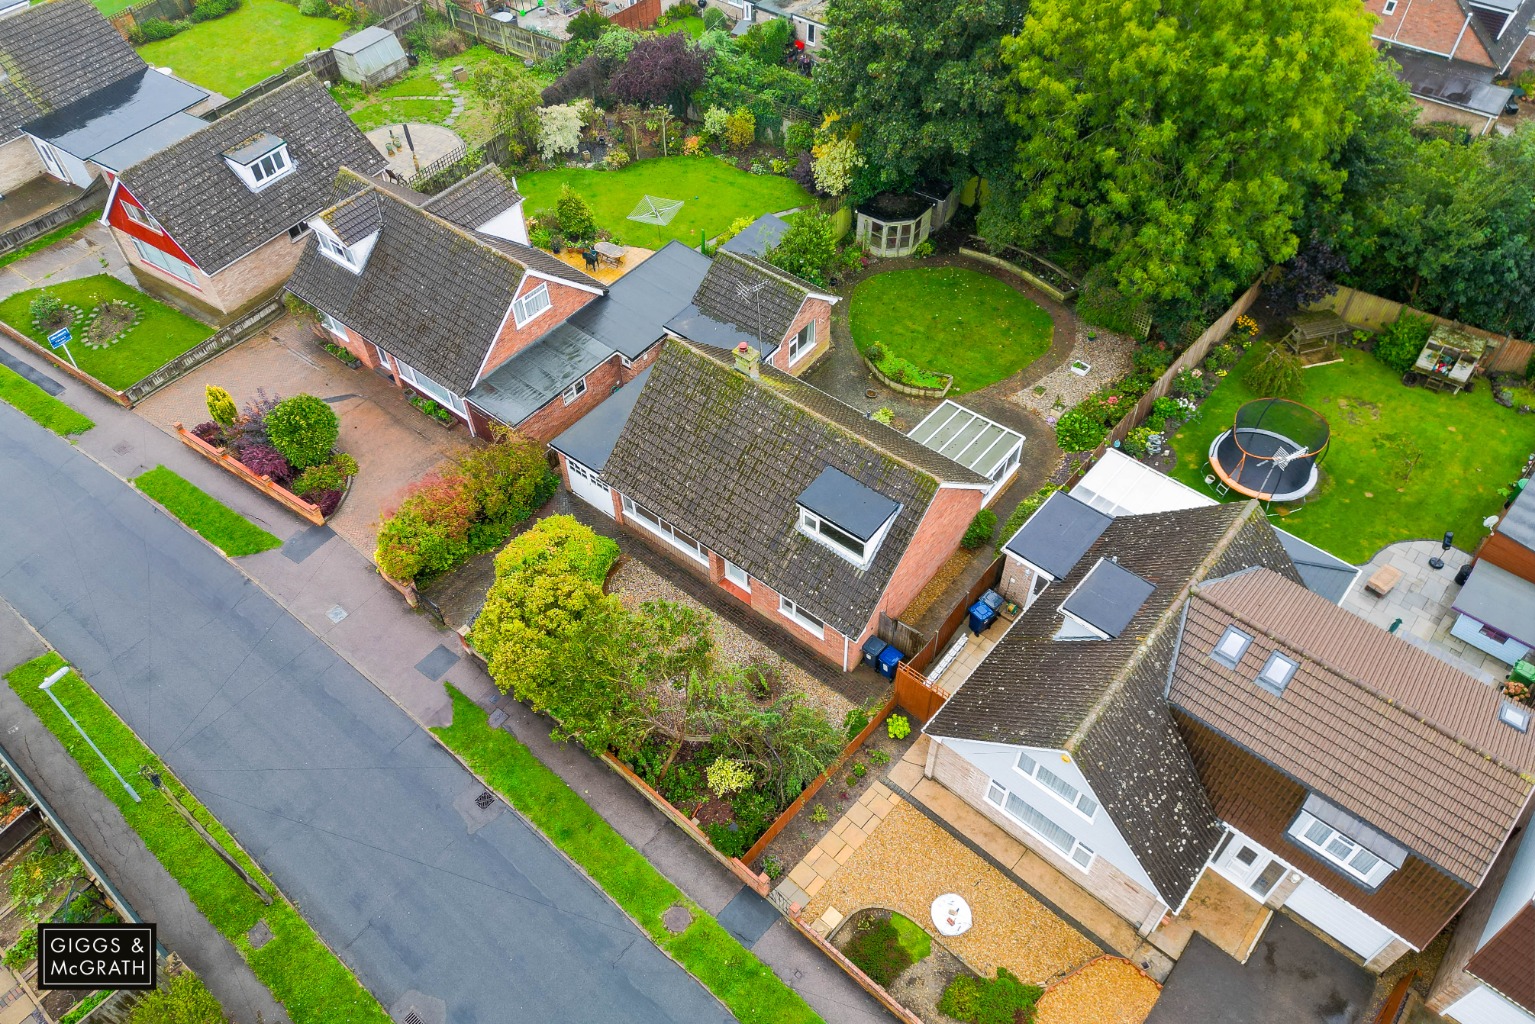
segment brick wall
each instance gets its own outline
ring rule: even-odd
[[[1086,873],[1080,867],[1064,858],[1048,844],[1039,839],[983,799],[990,778],[984,771],[940,741],[934,741],[934,756],[930,758],[931,776],[1044,861],[1057,869],[1068,880],[1078,885],[1094,898],[1138,928],[1162,906],[1160,899],[1123,874],[1103,857],[1096,857]]]
[[[621,367],[621,379],[624,383],[628,383],[655,362],[661,350],[661,345],[657,343],[635,358],[628,367]]]
[[[44,175],[46,170],[29,136],[22,136],[0,146],[0,194],[9,193],[26,183]]]
[[[823,355],[829,350],[831,342],[831,303],[821,299],[808,299],[802,306],[797,316],[781,340],[780,344],[770,363],[780,370],[797,376],[805,372]],[[789,341],[810,322],[815,322],[815,345],[810,351],[801,355],[791,366],[789,362]]]
[[[957,550],[960,538],[981,506],[983,491],[969,489],[941,488],[935,494],[904,555],[887,585],[880,607],[893,618],[898,617],[950,556]],[[877,613],[871,621],[871,628],[877,625]]]
[[[307,235],[295,241],[285,232],[255,249],[213,276],[212,282],[217,304],[227,318],[236,317],[274,296],[292,275],[308,241]]]
[[[619,358],[616,354],[586,374],[587,390],[578,400],[567,406],[559,395],[519,424],[512,425],[524,435],[538,441],[546,443],[556,437],[582,417],[611,396],[615,386],[620,383],[622,369]]]
[[[551,306],[519,330],[513,317],[508,315],[486,361],[481,374],[482,379],[505,361],[551,330],[581,308],[598,297],[593,293],[555,282],[551,282],[525,275],[518,292],[518,297],[547,283]]]

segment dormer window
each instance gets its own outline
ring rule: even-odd
[[[292,171],[294,167],[286,141],[267,133],[262,133],[225,152],[226,163],[237,173],[252,192],[259,192]]]
[[[353,259],[350,249],[328,234],[322,231],[316,231],[316,237],[320,252],[324,255],[354,272],[358,269],[356,263]]]
[[[1315,793],[1306,797],[1301,809],[1287,831],[1290,839],[1349,878],[1367,889],[1376,889],[1393,871],[1405,864],[1407,849],[1356,816]]]
[[[799,496],[797,525],[801,533],[835,552],[862,570],[870,565],[902,506],[832,467],[826,467],[811,485]]]

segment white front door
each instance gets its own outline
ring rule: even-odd
[[[1288,869],[1287,865],[1261,846],[1231,828],[1212,861],[1212,867],[1223,876],[1237,885],[1259,902],[1263,902]]]
[[[610,517],[614,516],[614,508],[610,489],[602,480],[599,474],[567,456],[565,460],[568,469],[571,492]]]

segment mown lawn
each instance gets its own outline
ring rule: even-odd
[[[75,758],[91,782],[115,804],[152,853],[183,888],[199,911],[232,943],[296,1024],[391,1024],[390,1017],[267,878],[220,823],[162,763],[78,674],[71,672],[52,690],[119,773],[138,791],[143,801],[136,803],[38,685],[65,662],[52,652],[13,669],[4,679]],[[157,773],[165,785],[229,854],[275,898],[268,908],[140,773],[142,768]],[[246,934],[259,920],[265,920],[275,936],[258,951],[252,948]]]
[[[1307,504],[1280,509],[1278,525],[1350,562],[1361,565],[1387,544],[1410,539],[1437,539],[1452,529],[1457,547],[1471,551],[1485,533],[1480,521],[1502,508],[1497,488],[1511,483],[1535,446],[1535,419],[1495,404],[1485,382],[1458,396],[1403,386],[1398,375],[1365,351],[1343,349],[1342,362],[1306,369],[1303,390],[1293,398],[1324,415],[1331,429],[1331,445],[1320,465],[1323,479]],[[1202,405],[1197,415],[1170,439],[1179,461],[1173,475],[1207,494],[1208,446],[1217,435],[1230,427],[1238,406],[1257,397],[1241,380],[1246,368],[1263,350],[1255,345]],[[1409,470],[1407,462],[1414,452],[1422,452]]]
[[[444,123],[453,110],[453,98],[445,94],[442,84],[431,74],[431,66],[423,64],[409,71],[407,75],[371,93],[356,85],[341,83],[332,90],[332,94],[362,131],[366,132],[383,125],[407,122]]]
[[[636,851],[571,788],[507,731],[489,727],[487,714],[450,684],[454,712],[451,726],[431,730],[441,741],[588,874],[661,947],[720,999],[742,1024],[792,1024],[818,1022],[822,1019],[792,990]],[[681,934],[673,935],[662,924],[662,914],[675,903],[687,906],[694,922]]]
[[[909,360],[920,368],[954,375],[954,395],[978,390],[1020,371],[1049,350],[1053,334],[1053,321],[1044,309],[1002,281],[974,271],[951,267],[924,267],[880,273],[863,281],[855,288],[850,305],[850,327],[856,344],[862,352],[879,343],[889,353]]]
[[[134,478],[132,482],[139,490],[162,506],[180,521],[232,558],[252,554],[280,546],[280,540],[243,517],[177,474],[161,465]]]
[[[675,238],[696,248],[702,236],[711,238],[725,231],[735,219],[791,209],[812,202],[808,193],[797,183],[780,175],[752,175],[713,157],[674,157],[642,160],[619,170],[559,169],[518,175],[517,182],[529,213],[553,209],[562,185],[568,184],[591,204],[598,226],[611,231],[625,243],[654,249]],[[669,224],[662,226],[626,220],[646,195],[660,199],[684,201]]]
[[[95,425],[90,419],[7,367],[0,365],[0,399],[14,407],[42,426],[64,436],[86,432]]]
[[[199,24],[171,38],[150,43],[139,48],[140,55],[153,67],[169,67],[179,76],[229,98],[295,63],[309,52],[331,47],[346,29],[339,20],[300,15],[297,6],[275,0],[242,0],[240,8],[229,15]]]
[[[75,220],[49,231],[30,242],[0,257],[0,268],[32,255],[73,234],[100,217],[100,212],[88,212]]]
[[[46,347],[48,332],[33,327],[29,304],[41,291],[48,291],[67,305],[77,306],[87,315],[98,303],[111,300],[127,301],[138,307],[143,316],[123,340],[103,349],[91,349],[81,342],[78,328],[68,350],[80,369],[110,387],[121,390],[133,385],[172,359],[210,337],[213,331],[210,327],[164,304],[106,274],[19,292],[0,303],[0,320]]]

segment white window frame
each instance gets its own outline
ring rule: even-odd
[[[1067,830],[1019,797],[999,782],[993,779],[989,781],[985,796],[985,800],[1026,831],[1039,839],[1085,873],[1089,871],[1096,858],[1095,852],[1084,844]],[[1059,830],[1072,840],[1070,847],[1063,847],[1056,837],[1049,836],[1007,805],[1010,796],[1024,808],[1039,816],[1042,821]]]
[[[751,578],[749,573],[741,567],[727,559],[722,559],[724,566],[724,578],[749,594],[751,590]]]
[[[803,506],[799,506],[798,528],[801,533],[836,552],[842,557],[861,569],[867,568],[876,557],[882,543],[899,513],[898,508],[869,540],[861,541],[830,521]],[[862,550],[855,550],[828,531],[848,538],[851,543],[859,545]]]
[[[1388,17],[1394,15],[1399,0],[1386,0],[1382,10],[1382,17]]]
[[[324,232],[315,232],[319,249],[322,255],[343,266],[354,273],[359,271],[358,265],[354,262],[350,248],[344,245],[338,240]]]
[[[287,149],[287,145],[283,144],[246,166],[256,191],[260,191],[286,175],[294,168]]]
[[[1497,714],[1498,720],[1507,726],[1521,733],[1528,731],[1531,725],[1532,713],[1530,708],[1505,699],[1500,704]]]
[[[805,33],[805,39],[806,45],[813,46],[817,45],[817,40],[816,36],[817,30],[817,25],[809,20],[804,21]]]
[[[1235,669],[1250,647],[1254,638],[1249,634],[1234,626],[1228,626],[1211,651],[1211,656],[1213,660],[1229,668]],[[1239,638],[1241,642],[1240,649],[1233,655],[1226,653],[1221,649],[1227,645],[1228,638],[1234,639]]]
[[[322,324],[334,335],[341,338],[347,338],[346,328],[339,320],[322,310],[320,313]]]
[[[424,395],[463,418],[467,419],[467,409],[462,398],[438,382],[416,370],[398,357],[391,357],[397,371],[402,379]]]
[[[1342,873],[1370,889],[1376,888],[1396,870],[1390,863],[1325,822],[1306,811],[1301,811],[1288,831],[1289,838]],[[1362,868],[1352,862],[1365,859],[1373,862]]]
[[[825,623],[821,620],[800,608],[796,602],[779,594],[779,613],[815,636],[819,639],[825,639]]]
[[[159,249],[140,239],[132,238],[141,261],[151,266],[172,278],[198,289],[195,278],[195,268],[176,257]],[[185,273],[177,272],[185,267]]]
[[[631,521],[694,560],[704,565],[708,564],[707,552],[700,542],[671,523],[654,511],[634,501],[626,495],[621,495],[621,504],[626,521]]]
[[[133,204],[123,201],[121,205],[129,221],[144,228],[163,234],[163,229],[155,218],[145,210]]]
[[[588,391],[586,376],[584,375],[575,381],[561,392],[561,398],[564,405],[568,406],[579,400]]]
[[[1013,769],[1089,822],[1093,821],[1099,807],[1097,801],[1070,782],[1042,764],[1028,752],[1019,750]],[[1054,781],[1061,789],[1070,789],[1073,795],[1070,799],[1042,776]],[[1089,809],[1084,809],[1085,803]]]
[[[513,315],[516,326],[519,330],[553,306],[549,295],[549,289],[547,283],[542,283],[513,301]]]
[[[788,353],[789,365],[793,365],[816,347],[816,322],[812,320],[790,339]]]

